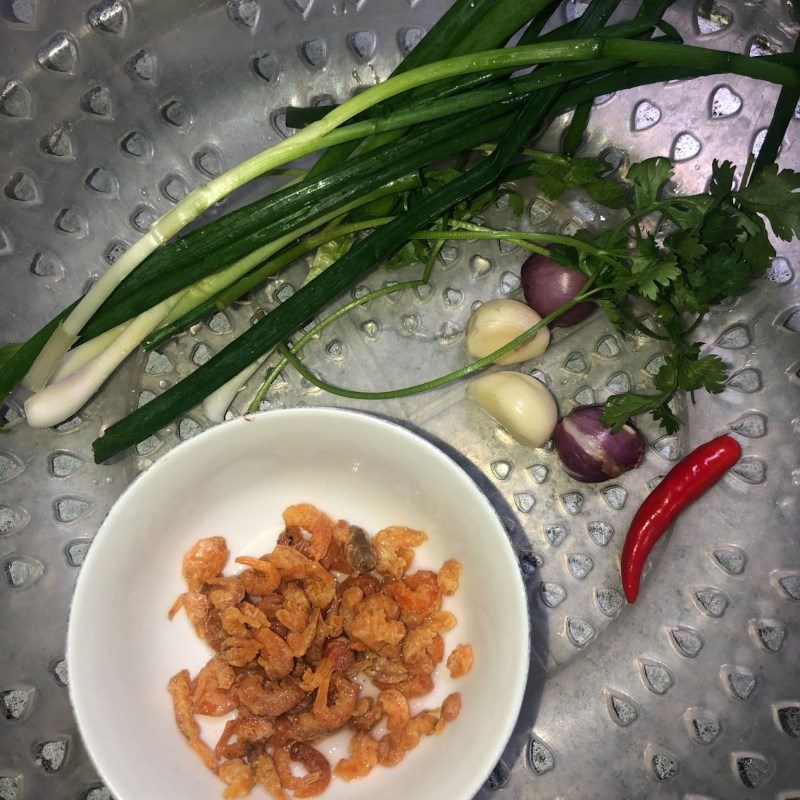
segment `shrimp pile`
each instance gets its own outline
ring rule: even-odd
[[[311,504],[298,504],[283,511],[285,528],[272,552],[259,558],[239,557],[234,560],[245,568],[233,576],[222,574],[231,556],[224,537],[200,539],[183,557],[183,576],[188,588],[169,609],[170,620],[182,608],[198,634],[216,653],[193,678],[185,668],[168,681],[178,728],[198,756],[226,785],[223,795],[227,800],[246,796],[258,785],[278,800],[321,795],[334,775],[347,782],[367,776],[376,765],[394,766],[425,737],[439,733],[460,714],[461,696],[454,692],[437,708],[413,711],[410,702],[433,691],[435,670],[446,654],[442,634],[456,626],[455,616],[442,609],[442,599],[458,590],[461,565],[449,558],[438,572],[420,570],[409,573],[415,549],[425,541],[426,534],[401,526],[386,527],[371,539],[363,529],[341,520],[335,522]],[[333,766],[314,744],[340,730],[352,731],[348,755]],[[203,741],[197,716],[231,716],[214,747]],[[451,677],[466,675],[472,664],[471,646],[459,643],[446,660]],[[362,695],[362,687],[371,682],[374,694]]]

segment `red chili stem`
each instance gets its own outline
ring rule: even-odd
[[[741,448],[738,442],[728,435],[722,435],[698,447],[676,464],[644,501],[633,518],[625,542],[621,559],[621,580],[628,603],[633,603],[638,595],[642,570],[646,560],[656,542],[684,509],[719,480],[741,458]]]

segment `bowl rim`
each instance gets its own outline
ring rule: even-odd
[[[116,499],[97,531],[79,573],[70,603],[65,652],[66,663],[70,674],[67,688],[70,704],[82,742],[93,766],[108,789],[117,800],[130,800],[117,789],[103,765],[97,762],[93,748],[86,736],[88,722],[82,715],[82,687],[72,666],[80,662],[74,657],[75,630],[83,607],[93,602],[86,589],[96,562],[103,557],[102,545],[117,516],[124,513],[127,499],[139,484],[158,476],[174,458],[174,452],[185,452],[214,437],[224,436],[233,426],[250,424],[290,416],[326,416],[334,418],[343,414],[357,418],[364,423],[393,431],[412,440],[432,457],[459,473],[473,492],[477,501],[485,505],[495,523],[499,546],[505,550],[510,562],[516,566],[517,556],[497,510],[471,475],[451,456],[428,439],[396,421],[365,411],[322,406],[318,407],[272,409],[254,414],[246,414],[208,428],[188,440],[179,443],[134,478]],[[519,669],[509,691],[507,707],[509,712],[501,731],[489,753],[488,766],[475,774],[475,778],[466,784],[463,798],[454,797],[450,800],[469,800],[478,792],[500,759],[516,727],[527,687],[531,654],[531,621],[526,589],[519,569],[514,569],[510,578],[521,601],[520,630],[516,633],[523,640]]]

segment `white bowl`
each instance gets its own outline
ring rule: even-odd
[[[463,705],[460,717],[439,736],[427,738],[395,768],[376,768],[367,778],[347,784],[335,778],[323,796],[331,800],[381,797],[385,800],[465,799],[472,797],[492,770],[511,734],[522,701],[529,660],[529,628],[526,598],[514,551],[492,506],[470,478],[437,448],[403,428],[371,416],[332,409],[296,409],[246,417],[215,427],[167,453],[125,491],[102,524],[80,573],[71,611],[67,651],[71,699],[86,748],[116,800],[218,800],[224,787],[189,748],[176,727],[166,686],[170,676],[186,666],[194,675],[210,656],[210,648],[197,638],[182,612],[170,623],[166,611],[184,587],[180,572],[182,555],[200,537],[224,535],[233,555],[258,555],[271,549],[282,527],[281,511],[291,503],[308,501],[373,533],[390,524],[403,524],[429,533],[414,566],[438,567],[449,556],[463,563],[461,587],[445,604],[458,618],[458,626],[446,636],[447,652],[459,642],[471,643],[476,658],[470,675],[453,682],[443,665],[436,671],[436,693],[414,702],[417,708],[433,707],[452,691],[461,691]],[[333,762],[344,754],[348,736],[326,745]],[[217,719],[203,726],[210,739],[222,726]],[[263,790],[255,789],[252,797],[264,798]]]

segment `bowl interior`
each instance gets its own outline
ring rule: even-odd
[[[528,663],[528,621],[525,595],[514,554],[504,530],[488,501],[466,474],[436,448],[402,428],[366,415],[329,409],[273,411],[214,428],[165,455],[123,494],[105,521],[84,564],[73,601],[68,640],[71,697],[83,738],[97,767],[117,800],[143,800],[157,795],[175,800],[200,800],[220,797],[222,784],[204,768],[177,731],[166,686],[170,676],[185,666],[194,675],[211,654],[181,613],[170,623],[166,611],[184,587],[180,572],[182,554],[200,537],[223,535],[233,555],[258,555],[271,549],[282,527],[281,511],[292,502],[313,502],[332,516],[363,526],[371,534],[390,524],[404,524],[429,533],[412,568],[437,568],[450,556],[464,564],[460,590],[444,605],[458,617],[458,626],[446,636],[446,653],[459,642],[470,642],[476,654],[470,675],[454,682],[442,665],[436,673],[436,693],[414,702],[417,709],[433,707],[452,691],[462,692],[462,715],[440,736],[427,739],[396,768],[378,768],[367,778],[348,785],[335,779],[325,794],[329,798],[470,798],[493,767],[511,733],[521,703]],[[327,742],[324,748],[333,762],[346,753],[346,736]],[[208,720],[202,726],[212,745],[222,726],[221,720]]]

